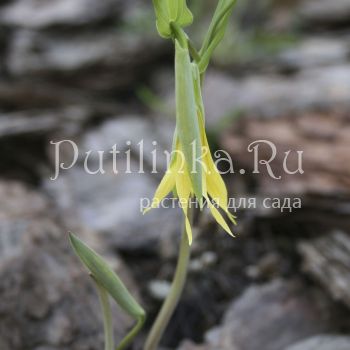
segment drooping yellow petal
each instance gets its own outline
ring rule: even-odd
[[[178,156],[177,157],[175,152],[175,158],[170,168],[165,174],[162,179],[157,189],[156,190],[150,207],[146,208],[143,212],[143,214],[147,213],[150,210],[156,208],[165,197],[175,188],[176,184],[176,179],[178,172],[179,174],[179,169],[181,166],[181,161]]]
[[[207,199],[208,205],[213,216],[219,225],[229,234],[233,237],[235,237],[224,219],[218,210],[210,201],[208,197],[205,199]]]
[[[181,164],[179,160],[177,160],[175,168],[177,168],[176,181],[176,187],[177,193],[180,199],[188,199],[188,198],[193,191],[191,181],[186,165]]]
[[[204,157],[205,168],[204,166],[205,179],[203,182],[205,185],[206,196],[208,194],[216,203],[225,212],[232,223],[236,224],[235,216],[230,213],[228,209],[228,195],[226,185],[221,176],[213,160],[210,150],[206,134],[205,129],[204,119],[200,112],[198,113],[200,129],[203,144],[206,150]]]
[[[224,210],[230,221],[235,225],[237,225],[236,216],[234,216],[234,215],[230,213],[228,209]]]
[[[226,186],[219,173],[215,172],[215,170],[213,170],[213,172],[206,177],[208,192],[209,196],[213,199],[220,208],[223,209],[232,223],[236,224],[235,216],[230,213],[228,209],[228,198]]]
[[[220,207],[224,209],[227,208],[228,198],[228,196],[226,186],[221,176],[217,171],[216,168],[209,165],[208,168],[210,169],[210,173],[208,173],[206,177],[207,189],[208,193],[217,203]]]
[[[208,164],[208,168],[211,172],[206,175],[206,180],[207,190],[209,195],[218,205],[225,212],[232,223],[236,224],[235,216],[230,213],[228,209],[228,195],[226,185],[216,167],[212,160],[211,155]]]
[[[162,200],[164,198],[171,192],[175,185],[176,180],[175,178],[175,174],[172,172],[170,172],[165,174],[158,187],[155,193],[150,207],[146,208],[143,212],[143,214],[145,214],[150,210],[158,207],[158,206]]]
[[[201,132],[205,149],[206,149],[204,158],[206,178],[206,182],[207,190],[210,196],[218,200],[219,207],[227,206],[228,198],[226,186],[219,172],[216,167],[212,158],[204,127],[203,123],[200,123]]]
[[[203,153],[204,171],[206,176],[207,188],[209,192],[209,185],[212,190],[216,193],[224,195],[226,194],[227,199],[227,193],[226,186],[221,177],[216,167],[212,158],[211,153],[206,134],[204,117],[200,111],[198,111],[199,127],[200,128],[201,140],[203,147],[202,155]]]

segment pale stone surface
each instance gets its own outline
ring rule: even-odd
[[[286,350],[348,350],[350,347],[350,337],[346,336],[334,335],[319,335],[307,340],[298,343],[292,346],[287,348]]]
[[[62,221],[58,224],[56,212],[47,199],[37,192],[30,190],[18,183],[1,181],[0,186],[0,196],[7,199],[0,202],[0,293],[1,297],[0,310],[1,319],[0,328],[0,346],[2,350],[21,350],[25,348],[35,349],[76,350],[103,347],[103,331],[97,296],[90,278],[68,245],[67,228]],[[127,269],[116,255],[112,256],[105,246],[96,240],[91,232],[77,224],[69,226],[85,241],[105,257],[130,288],[132,293],[137,295],[138,291]],[[120,339],[131,324],[131,320],[119,311],[114,314],[116,335]]]

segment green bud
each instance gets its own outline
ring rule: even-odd
[[[103,287],[125,312],[135,319],[145,318],[145,312],[141,306],[136,301],[129,292],[123,283],[102,258],[73,234],[69,232],[69,239],[74,251],[99,285]]]
[[[185,0],[153,0],[154,9],[156,14],[157,28],[160,35],[165,38],[170,38],[172,35],[171,23],[175,23],[180,27],[185,27],[191,24],[193,20],[193,16],[191,12],[188,8]]]

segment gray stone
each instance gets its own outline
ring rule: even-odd
[[[79,151],[79,158],[77,164],[70,169],[62,171],[56,181],[49,180],[45,182],[45,188],[55,200],[59,207],[67,214],[74,213],[88,228],[109,234],[109,243],[118,249],[125,250],[161,251],[163,246],[175,235],[179,236],[181,211],[162,208],[155,209],[142,216],[142,206],[148,206],[156,188],[166,169],[166,158],[163,152],[166,148],[170,152],[172,140],[172,125],[168,123],[130,115],[108,120],[100,126],[85,133],[79,140],[75,140]],[[65,162],[66,166],[73,161],[73,149],[70,145],[60,150],[60,161]],[[84,165],[88,151],[92,152],[85,164],[91,172],[99,170],[99,159],[98,152],[104,152],[102,167],[105,174],[99,173],[93,175],[86,172]],[[157,173],[152,174],[153,166],[153,158],[151,151],[157,149],[156,166]],[[50,150],[53,165],[55,163],[54,150],[51,145]],[[113,158],[111,151],[114,145],[119,153]],[[144,148],[142,153],[139,143],[143,140]],[[157,145],[153,146],[152,141],[157,141]],[[59,137],[54,138],[58,141]]]
[[[65,74],[59,77],[62,82],[66,80],[83,89],[89,89],[100,90],[124,87],[131,84],[140,73],[138,68],[155,60],[162,53],[161,40],[154,36],[141,35],[134,32],[123,33],[115,32],[109,27],[88,32],[75,32],[68,36],[61,33],[55,34],[48,32],[38,32],[24,29],[15,31],[8,47],[8,53],[5,59],[5,67],[12,76],[41,76],[51,79],[50,74],[61,72]]]
[[[233,79],[223,74],[213,71],[209,72],[204,84],[204,102],[206,106],[208,124],[214,125],[227,116],[234,116],[238,111],[263,117],[275,117],[287,113],[304,111],[306,109],[340,107],[346,108],[350,106],[349,98],[350,90],[350,65],[339,65],[305,70],[293,77],[254,75],[241,79]]]
[[[330,335],[319,335],[300,342],[287,348],[286,350],[346,350],[350,349],[350,336]]]
[[[69,229],[73,230],[86,242],[106,258],[136,296],[138,291],[128,271],[119,258],[109,252],[101,240],[97,241],[91,233],[76,223],[66,228],[65,224],[59,223],[54,209],[42,195],[14,182],[0,182],[0,189],[0,296],[0,313],[1,317],[0,330],[0,344],[2,350],[43,349],[57,350],[103,348],[103,330],[98,301],[92,282],[69,246],[66,233]],[[115,331],[119,340],[131,325],[131,320],[121,312],[114,310]]]
[[[350,265],[350,235],[346,232],[336,231],[330,233],[327,235],[313,240],[301,242],[299,245],[299,252],[301,253],[303,260],[303,269],[314,278],[319,281],[335,300],[339,300],[350,306],[350,275],[348,270]]]
[[[163,245],[167,245],[174,235],[178,235],[180,228],[179,224],[181,215],[180,211],[163,208],[155,209],[144,215],[142,214],[141,199],[151,200],[157,185],[148,174],[125,174],[122,170],[124,164],[118,163],[117,167],[121,173],[115,175],[111,170],[112,166],[110,162],[105,168],[109,167],[106,174],[92,175],[87,174],[82,168],[78,167],[62,175],[56,180],[46,182],[46,189],[60,206],[61,210],[69,215],[75,215],[87,227],[108,234],[109,244],[120,250],[160,252]],[[136,170],[138,165],[133,162],[132,167]]]
[[[282,258],[278,253],[274,252],[270,252],[265,255],[263,255],[259,261],[255,265],[251,265],[246,268],[246,272],[249,277],[253,279],[270,278],[277,276],[281,274]]]
[[[334,0],[330,1],[326,0],[304,0],[299,10],[300,15],[304,21],[311,23],[326,24],[331,24],[342,23],[348,21],[350,17],[350,2],[347,0]]]
[[[64,130],[67,134],[77,132],[81,129],[81,124],[88,119],[91,115],[87,109],[82,107],[68,107],[64,109],[59,109],[34,111],[16,112],[3,114],[0,114],[0,138],[3,137],[44,133],[48,134]]]
[[[260,286],[253,286],[247,289],[241,297],[232,303],[226,313],[222,326],[216,329],[214,333],[208,332],[207,341],[210,349],[231,350],[280,350],[302,339],[322,332],[330,326],[327,322],[327,312],[325,308],[326,303],[324,297],[314,290],[304,288],[300,282],[276,280],[268,284]]]
[[[135,218],[142,219],[142,214],[140,210],[140,199],[144,197],[150,198],[155,188],[156,184],[147,175],[141,174],[124,174],[123,170],[124,162],[117,162],[117,168],[120,174],[114,174],[112,163],[106,162],[104,166],[106,173],[93,175],[89,174],[81,167],[77,165],[59,176],[57,180],[53,181],[47,182],[47,187],[63,210],[73,210],[87,227],[100,231],[115,231],[121,229],[121,225],[136,221]],[[89,166],[91,170],[95,170],[93,161]],[[137,165],[133,161],[132,167],[137,170]]]
[[[286,68],[295,70],[309,68],[326,65],[334,65],[346,62],[350,52],[350,47],[348,38],[343,39],[339,38],[315,37],[304,40],[295,47],[284,50],[281,54],[278,55],[278,63]]]
[[[342,110],[340,106],[334,104],[332,109],[324,111],[303,111],[296,113],[281,112],[276,118],[262,118],[258,115],[250,115],[240,119],[237,124],[222,136],[220,140],[222,147],[230,153],[231,157],[245,169],[252,169],[254,163],[253,156],[249,156],[247,149],[248,145],[257,140],[268,140],[274,144],[278,150],[274,161],[270,165],[274,173],[281,176],[281,180],[274,181],[265,169],[260,168],[260,175],[257,179],[258,189],[262,196],[274,194],[283,198],[287,193],[299,194],[316,193],[329,198],[323,202],[329,203],[329,209],[342,215],[349,211],[347,205],[338,199],[333,202],[329,199],[333,193],[349,193],[349,184],[342,179],[350,177],[350,154],[348,150],[349,131],[350,127],[347,109]],[[303,174],[290,176],[280,171],[285,153],[290,150],[293,152],[299,150],[303,150],[303,159],[302,164]],[[261,147],[259,151],[259,159],[269,159],[271,155],[270,147]],[[289,169],[298,169],[296,156],[293,162],[290,158],[288,164]],[[310,206],[320,208],[318,200],[313,200],[308,204],[304,203],[304,198],[302,206]],[[272,214],[265,208],[259,209],[260,215]]]
[[[54,82],[46,81],[39,81],[16,79],[18,80],[6,79],[0,80],[0,102],[3,107],[13,110],[13,106],[16,106],[16,110],[20,110],[20,112],[13,112],[12,114],[26,117],[34,115],[39,116],[48,112],[56,115],[56,110],[60,116],[63,113],[74,120],[82,118],[82,115],[91,118],[94,116],[100,116],[113,115],[117,113],[121,110],[121,103],[113,99],[109,99],[104,96],[95,96],[91,99],[91,94],[87,91],[79,90],[67,85],[58,85]]]
[[[0,11],[0,22],[13,26],[32,28],[40,28],[58,25],[80,25],[97,21],[115,16],[121,9],[123,3],[119,0],[110,0],[98,2],[91,0],[18,0],[11,3]]]
[[[193,342],[187,340],[183,342],[182,342],[180,346],[179,345],[178,350],[212,350],[208,347],[203,345],[198,345],[193,343]]]
[[[149,282],[148,288],[150,295],[154,298],[162,301],[166,298],[169,293],[171,288],[171,284],[167,281],[163,280],[154,280]]]
[[[86,133],[82,139],[80,149],[84,152],[91,150],[95,150],[110,151],[112,146],[116,144],[117,149],[120,153],[120,156],[130,149],[133,154],[139,158],[139,155],[142,154],[144,162],[143,168],[150,170],[154,168],[153,163],[155,163],[155,169],[159,172],[165,172],[167,165],[167,160],[164,151],[171,152],[173,134],[175,123],[173,124],[169,121],[158,118],[154,120],[146,116],[126,115],[111,119],[104,123],[98,128],[92,130]],[[156,151],[156,157],[154,160],[153,152]]]
[[[129,49],[132,42],[124,38],[117,39],[115,33],[106,32],[102,33],[93,33],[82,35],[78,35],[74,34],[68,37],[60,36],[54,38],[38,32],[26,30],[20,30],[15,33],[9,49],[10,53],[8,60],[9,71],[14,74],[18,74],[47,71],[52,70],[71,71],[97,63],[114,64],[124,56],[122,51],[127,44]],[[117,49],[120,50],[118,56],[116,55]],[[134,49],[139,42],[134,43]]]

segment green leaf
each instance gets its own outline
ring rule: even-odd
[[[188,8],[185,0],[153,0],[154,9],[156,14],[157,28],[160,35],[165,38],[170,38],[172,35],[171,23],[176,23],[180,27],[185,27],[189,25],[193,22],[193,16],[191,12]]]
[[[175,70],[176,92],[176,109],[177,129],[178,137],[179,137],[191,180],[194,192],[198,200],[202,200],[202,168],[200,163],[195,160],[201,156],[201,142],[196,105],[192,68],[188,48],[182,48],[176,39],[175,44]]]
[[[233,9],[236,4],[237,0],[219,0],[219,2],[216,9],[207,33],[204,40],[202,47],[200,51],[201,59],[199,63],[199,69],[201,74],[206,70],[209,63],[212,55],[215,49],[219,44],[222,40],[225,34],[229,19],[232,13]]]
[[[145,319],[145,312],[141,306],[136,301],[129,292],[121,280],[113,271],[102,258],[73,234],[69,232],[69,239],[74,251],[99,285],[101,285],[111,296],[125,312],[135,319]]]

